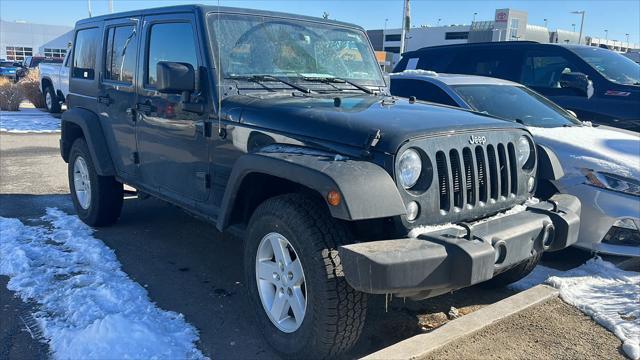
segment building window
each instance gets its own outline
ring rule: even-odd
[[[401,41],[401,34],[391,34],[389,35],[385,35],[385,41]]]
[[[29,56],[33,56],[33,49],[30,47],[23,47],[7,46],[6,48],[6,52],[7,60],[18,61],[22,61],[25,57]]]
[[[518,34],[519,23],[519,19],[513,19],[511,20],[510,29],[510,37],[513,39],[519,39],[520,36]]]
[[[52,48],[45,48],[44,51],[44,56],[48,58],[64,58],[65,55],[67,51],[67,49]]]
[[[468,39],[469,35],[469,32],[446,32],[445,35],[445,40],[459,40]]]
[[[400,53],[400,47],[386,47],[385,46],[384,51],[394,53]]]

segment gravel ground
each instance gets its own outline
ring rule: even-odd
[[[590,318],[571,306],[557,298],[545,303],[526,310],[485,328],[463,341],[447,345],[426,357],[427,360],[444,359],[534,359],[538,360],[565,359],[626,359],[620,349],[620,342],[614,335],[598,325]]]

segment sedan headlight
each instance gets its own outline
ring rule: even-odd
[[[422,169],[422,161],[419,154],[416,150],[412,149],[406,149],[401,155],[399,159],[398,165],[399,173],[399,180],[401,185],[406,189],[413,187],[417,182],[420,176]]]
[[[618,175],[590,170],[583,170],[584,173],[587,179],[587,183],[594,186],[620,192],[637,196],[640,196],[640,181],[624,177]]]
[[[532,155],[532,145],[529,139],[525,136],[521,136],[517,142],[517,153],[518,163],[523,167],[528,164],[530,159]]]

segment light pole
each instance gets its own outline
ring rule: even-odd
[[[390,19],[386,18],[385,20],[383,32],[383,49],[382,49],[384,52],[384,45],[386,41],[386,35],[388,20]]]
[[[546,19],[542,19],[544,20],[544,24],[545,28],[548,28],[548,19],[544,18]]]
[[[91,0],[87,0],[88,9],[88,13],[89,17],[92,17],[92,13]]]
[[[439,26],[442,19],[440,18],[438,18],[437,25]]]
[[[473,14],[473,18],[472,23],[475,22],[476,18],[476,15],[479,13],[475,12]]]
[[[627,33],[625,34],[626,38],[627,46],[627,52],[629,49],[629,33]]]
[[[109,13],[113,13],[113,0],[109,0],[108,3],[108,5]]]
[[[580,14],[581,16],[580,30],[579,35],[578,44],[582,43],[581,42],[581,38],[582,38],[584,19],[585,13],[584,9],[579,11],[574,11],[570,13],[575,14]]]
[[[575,30],[576,24],[571,24],[573,29],[574,34],[575,32]]]

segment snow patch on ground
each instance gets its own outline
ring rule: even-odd
[[[28,226],[16,219],[0,217],[0,275],[9,275],[8,289],[16,292],[23,301],[32,301],[38,303],[38,310],[34,315],[49,345],[55,359],[197,359],[205,357],[193,344],[199,339],[196,329],[185,321],[182,315],[174,312],[161,310],[150,301],[146,290],[123,272],[114,252],[99,240],[92,236],[93,230],[78,219],[54,208],[47,208],[47,215],[41,219],[49,223],[44,226]]]
[[[25,107],[21,107],[19,111],[15,112],[7,111],[0,111],[0,132],[19,133],[54,133],[60,131],[60,120],[48,113],[38,109]]]
[[[640,359],[640,273],[621,270],[614,265],[599,258],[594,258],[581,266],[564,272],[538,265],[529,276],[509,286],[515,290],[523,290],[542,283],[546,283],[558,289],[561,297],[564,301],[576,307],[613,333],[623,341],[623,350],[630,358],[635,360]]]

